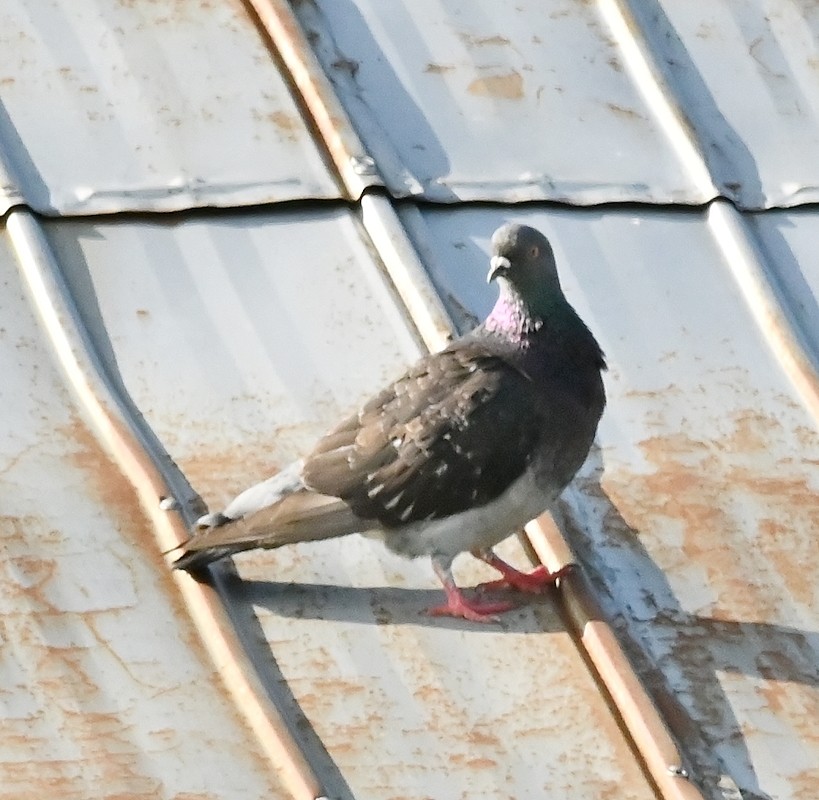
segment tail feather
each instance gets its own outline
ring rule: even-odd
[[[241,551],[245,548],[224,546],[226,547],[216,547],[206,550],[195,550],[187,551],[173,563],[173,568],[182,570],[192,573],[198,573],[206,566],[211,563],[218,560]]]
[[[275,505],[261,509],[241,519],[231,520],[221,515],[213,515],[218,524],[194,536],[182,545],[185,553],[173,563],[174,568],[195,571],[216,560],[242,551],[257,548],[275,548],[288,544],[333,538],[360,531],[368,526],[340,499],[302,489],[286,496]]]

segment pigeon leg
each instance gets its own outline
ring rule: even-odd
[[[531,593],[542,593],[546,587],[554,584],[558,578],[565,576],[573,567],[569,563],[553,573],[549,572],[545,566],[541,565],[528,573],[521,572],[504,561],[490,549],[481,551],[472,551],[473,555],[501,573],[503,577],[498,580],[480,584],[477,588],[490,591],[500,589],[512,588],[522,592]]]
[[[497,622],[495,615],[510,610],[516,606],[510,601],[494,602],[468,601],[455,583],[451,570],[451,559],[447,559],[437,556],[433,556],[432,565],[445,590],[447,600],[445,604],[428,609],[426,613],[431,616],[449,616],[462,618],[475,622]]]

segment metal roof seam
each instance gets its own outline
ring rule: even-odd
[[[587,655],[597,677],[608,693],[652,779],[664,798],[671,800],[704,800],[704,796],[691,780],[683,765],[685,760],[679,747],[674,740],[653,699],[647,691],[625,653],[592,590],[580,571],[561,578],[559,586],[561,598],[577,642]],[[577,561],[567,540],[549,513],[526,525],[526,532],[540,560],[552,572]]]
[[[391,200],[383,195],[369,192],[360,199],[362,222],[404,305],[410,318],[417,327],[427,348],[434,351],[442,348],[451,340],[454,329],[453,323],[440,299],[417,251],[402,223]]]
[[[702,201],[706,202],[719,194],[713,175],[694,129],[657,61],[657,56],[648,43],[646,35],[640,26],[632,11],[628,0],[602,0],[599,5],[600,10],[622,50],[629,70],[639,90],[655,113],[660,124],[682,165],[689,173],[701,193]]]
[[[748,307],[782,368],[792,382],[813,418],[819,423],[819,344],[813,341],[815,334],[798,320],[793,313],[788,313],[788,302],[775,279],[775,271],[767,261],[756,236],[749,226],[745,217],[731,202],[720,199],[709,205],[707,219],[724,254],[726,262]]]
[[[201,502],[167,454],[147,445],[148,434],[153,437],[142,417],[133,415],[131,405],[114,386],[103,365],[62,276],[59,264],[35,216],[29,211],[15,210],[8,215],[7,228],[24,282],[59,363],[100,440],[133,485],[153,523],[158,542],[163,549],[176,547],[188,535],[183,516],[191,520]],[[321,794],[320,783],[263,687],[238,638],[217,592],[181,574],[176,578],[196,627],[225,685],[267,754],[297,799],[312,800]],[[180,516],[160,508],[159,498],[174,491],[178,493]]]
[[[289,4],[283,0],[245,0],[246,4],[254,10],[261,25],[270,38],[317,129],[321,144],[326,150],[340,177],[344,187],[352,199],[357,200],[368,187],[384,185],[375,160],[368,152],[358,135],[346,111],[338,99],[328,78],[315,57]]]

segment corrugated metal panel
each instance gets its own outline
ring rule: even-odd
[[[656,52],[662,53],[665,69],[676,94],[693,126],[725,196],[736,198],[741,207],[752,208],[799,205],[819,201],[819,62],[815,48],[819,30],[819,12],[813,3],[772,0],[749,2],[698,0],[682,3],[665,0],[630,2]]]
[[[508,616],[500,628],[426,619],[420,612],[439,595],[428,564],[391,557],[380,545],[355,537],[238,558],[241,578],[226,599],[237,621],[252,608],[260,620],[271,651],[256,656],[258,668],[334,797],[506,797],[555,793],[569,798],[654,796],[549,598]],[[349,210],[189,218],[169,226],[136,222],[51,222],[48,231],[78,297],[98,293],[99,308],[86,301],[83,310],[97,336],[105,330],[126,383],[151,424],[199,490],[216,505],[232,492],[287,463],[348,408],[393,374],[419,351],[416,339]],[[486,574],[464,563],[460,578],[473,582]]]
[[[219,3],[195,2],[108,3],[90,0],[44,2],[11,0],[0,13],[0,211],[22,202],[46,214],[82,214],[128,210],[172,210],[194,206],[233,206],[294,199],[339,197],[339,191],[261,37],[240,0]]]
[[[320,0],[296,3],[296,11],[320,59],[389,186],[397,196],[420,195],[437,201],[480,200],[559,200],[582,205],[613,201],[698,204],[722,194],[748,209],[816,201],[819,182],[810,154],[819,155],[819,130],[815,121],[819,81],[812,49],[818,22],[810,8],[787,2],[738,4],[723,2],[671,3],[602,0],[594,4],[563,0],[524,4],[508,1],[480,5],[460,0],[377,0]]]
[[[756,214],[748,219],[770,262],[776,265],[776,280],[788,301],[789,312],[800,327],[805,331],[806,347],[819,363],[819,309],[819,271],[816,260],[816,243],[819,239],[819,214],[813,208],[804,210],[776,211]]]
[[[27,304],[4,234],[0,235],[0,404],[3,410],[0,428],[0,495],[2,499],[0,577],[0,705],[2,709],[0,761],[0,796],[11,799],[54,797],[82,800],[92,797],[211,798],[221,797],[276,798],[285,796],[258,743],[224,693],[212,663],[199,644],[172,579],[154,545],[152,531],[133,490],[102,450],[78,414]]]
[[[702,202],[715,194],[706,173],[692,173],[666,136],[651,107],[629,76],[627,64],[603,16],[594,4],[567,2],[527,4],[508,2],[481,4],[436,0],[418,2],[354,0],[297,2],[296,11],[320,59],[392,192],[398,196],[417,195],[446,202],[481,199],[509,201],[552,199],[580,203],[645,199],[657,202]]]
[[[599,589],[635,645],[632,652],[661,702],[667,718],[693,757],[693,778],[715,798],[734,781],[747,797],[813,798],[819,786],[819,614],[819,595],[813,567],[819,512],[819,437],[807,398],[791,380],[770,329],[758,324],[758,309],[750,308],[737,283],[744,268],[727,240],[720,209],[690,213],[638,210],[528,210],[465,209],[404,215],[416,236],[439,257],[431,264],[433,276],[451,308],[483,313],[489,302],[489,292],[464,278],[467,269],[487,246],[487,235],[502,218],[515,218],[540,227],[552,237],[567,293],[601,340],[611,365],[607,381],[609,406],[601,426],[599,448],[588,461],[578,487],[567,493],[565,526]],[[800,305],[784,309],[792,320],[807,319],[814,338],[819,331],[815,292],[819,276],[807,249],[818,218],[815,212],[758,215],[748,231],[760,230],[768,273]]]

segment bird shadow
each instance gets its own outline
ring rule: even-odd
[[[241,579],[232,560],[226,559],[218,564],[203,580],[211,584],[220,595],[245,652],[268,696],[309,762],[326,796],[339,800],[354,800],[354,794],[336,762],[300,704],[269,643],[262,624],[260,611],[283,618],[368,625],[423,626],[455,631],[462,630],[476,634],[537,633],[565,631],[556,609],[554,592],[550,590],[541,595],[516,596],[521,603],[520,608],[501,614],[496,622],[482,624],[454,618],[428,616],[425,611],[443,601],[443,591],[384,587],[354,587]]]
[[[737,800],[771,800],[760,783],[740,720],[721,676],[733,674],[766,681],[801,684],[812,689],[819,689],[819,667],[815,658],[819,648],[819,633],[783,625],[709,617],[687,611],[677,598],[663,569],[656,563],[641,539],[641,533],[626,522],[602,486],[603,462],[599,448],[593,448],[581,478],[554,512],[560,528],[564,531],[633,664],[687,756],[692,780],[710,797]]]
[[[310,619],[367,625],[415,626],[468,631],[473,634],[528,633],[560,632],[566,630],[554,610],[556,594],[550,591],[535,595],[522,595],[513,591],[492,591],[491,600],[510,600],[516,607],[483,624],[446,616],[434,616],[428,613],[429,609],[442,604],[444,597],[442,590],[384,587],[356,587],[322,584],[244,580],[231,587],[231,601],[249,608],[262,608],[281,617],[296,619]],[[485,597],[484,593],[471,589],[465,589],[466,596]]]

